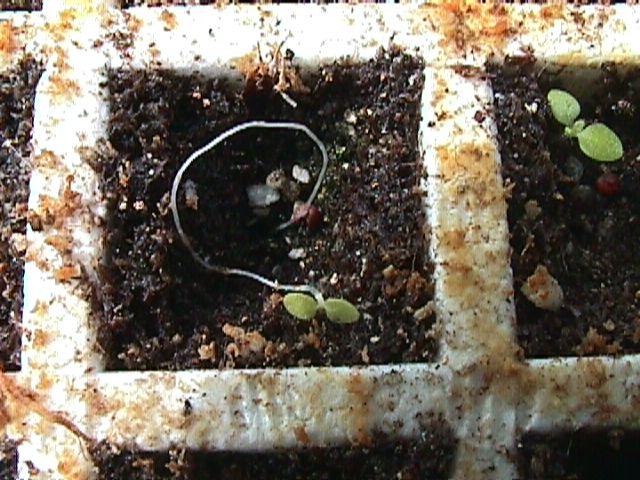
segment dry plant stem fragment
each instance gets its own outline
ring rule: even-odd
[[[180,238],[196,261],[206,269],[225,275],[234,275],[249,278],[276,290],[295,292],[309,292],[319,304],[323,304],[324,300],[320,291],[310,285],[292,285],[284,284],[268,279],[250,271],[218,265],[210,263],[203,257],[196,252],[184,231],[181,223],[177,206],[177,194],[183,176],[187,170],[199,157],[208,152],[231,136],[248,129],[286,129],[302,131],[314,142],[321,152],[323,163],[315,185],[305,204],[310,206],[317,195],[328,165],[328,156],[325,146],[315,134],[306,126],[296,122],[278,122],[253,121],[240,124],[224,132],[190,155],[177,172],[172,185],[170,206],[177,231]],[[293,216],[290,220],[278,226],[278,230],[286,228],[294,222]]]

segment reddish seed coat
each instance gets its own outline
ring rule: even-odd
[[[300,223],[308,217],[309,209],[310,211],[311,206],[307,204],[302,204],[294,210],[292,217],[293,222],[296,223]]]
[[[604,173],[597,179],[596,183],[596,187],[598,191],[601,195],[608,196],[613,196],[617,195],[620,191],[622,187],[622,183],[619,176],[613,173]]]
[[[323,219],[323,215],[319,208],[313,205],[312,204],[309,208],[306,218],[307,226],[312,231],[317,229],[321,226]]]

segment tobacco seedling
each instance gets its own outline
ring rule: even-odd
[[[301,320],[309,320],[315,317],[319,311],[324,310],[329,320],[339,323],[352,323],[358,320],[360,315],[356,307],[344,299],[329,298],[325,300],[321,292],[313,286],[304,284],[298,285],[281,284],[277,281],[268,279],[251,271],[223,266],[211,263],[197,252],[193,247],[182,226],[177,205],[177,195],[183,177],[187,169],[200,157],[230,137],[242,131],[249,129],[286,129],[303,132],[313,141],[320,151],[322,156],[322,166],[314,187],[308,199],[303,205],[308,210],[312,207],[312,203],[317,195],[326,172],[328,161],[328,156],[325,146],[315,134],[305,125],[294,122],[280,122],[250,121],[236,126],[222,133],[207,144],[194,152],[186,159],[177,172],[172,185],[170,201],[170,207],[177,232],[181,240],[196,262],[206,269],[227,276],[239,276],[251,279],[278,291],[291,292],[284,296],[283,302],[286,309],[291,315]],[[295,209],[290,219],[278,226],[276,230],[283,230],[299,220]]]
[[[355,323],[359,318],[360,314],[356,307],[349,302],[343,299],[330,298],[325,300],[317,300],[309,295],[298,293],[290,293],[284,296],[283,302],[285,307],[290,314],[301,320],[309,320],[315,317],[319,311],[324,310],[328,319],[336,323]]]
[[[577,138],[579,146],[583,153],[594,160],[601,162],[610,162],[619,160],[624,154],[622,142],[618,136],[608,127],[601,123],[595,123],[587,126],[584,120],[578,119],[581,109],[578,100],[566,91],[553,89],[548,92],[547,97],[552,113],[556,120],[565,126],[565,136],[572,138]]]

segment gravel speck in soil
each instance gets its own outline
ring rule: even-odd
[[[99,342],[107,353],[109,369],[148,369],[377,364],[424,361],[434,358],[437,346],[431,335],[433,314],[416,321],[413,314],[432,299],[433,287],[418,183],[421,173],[417,143],[423,65],[415,58],[393,49],[364,64],[336,63],[302,76],[308,93],[289,92],[299,106],[294,109],[272,90],[250,82],[246,88],[227,80],[183,77],[167,72],[110,72],[111,114],[109,139],[113,149],[101,162],[102,189],[111,213],[105,236],[106,255],[101,282],[95,289]],[[179,192],[178,204],[184,226],[196,249],[215,263],[248,269],[283,283],[314,283],[328,297],[344,297],[359,307],[363,319],[352,325],[336,325],[323,318],[304,323],[288,315],[282,305],[282,294],[251,281],[206,272],[199,268],[177,237],[168,206],[168,195],[177,167],[195,150],[226,129],[250,119],[292,120],[307,124],[326,144],[331,161],[315,205],[320,209],[317,216],[278,233],[274,228],[292,215],[294,198],[307,199],[322,163],[318,150],[306,136],[286,130],[249,130],[238,134],[192,165]],[[247,199],[247,186],[263,183],[275,171],[281,169],[292,182],[294,164],[309,170],[310,183],[299,182],[267,211],[253,209]],[[304,258],[290,259],[290,251],[304,249]]]
[[[265,480],[269,479],[296,480],[343,480],[364,479],[370,480],[385,479],[423,480],[449,478],[455,451],[455,441],[450,433],[431,433],[416,441],[385,442],[369,447],[349,447],[315,448],[272,452],[268,453],[196,452],[174,450],[167,453],[151,453],[116,450],[103,442],[92,448],[92,455],[99,471],[97,480],[118,480],[122,479],[143,480],[178,479],[187,480],[218,478],[229,480]]]
[[[640,140],[637,127],[640,122],[640,92],[632,83],[638,72],[622,75],[609,65],[602,66],[600,89],[590,89],[591,98],[578,97],[582,108],[581,117],[589,122],[599,121],[613,129],[621,139],[626,152],[622,160],[612,163],[599,163],[583,155],[575,140],[563,136],[563,127],[553,117],[545,96],[550,88],[563,88],[557,81],[537,74],[530,65],[518,65],[508,71],[493,68],[496,112],[504,178],[513,188],[508,204],[517,319],[517,336],[528,357],[611,354],[640,352],[640,250],[637,246],[640,230]],[[538,309],[521,293],[521,286],[540,264],[545,266],[562,288],[564,300],[563,307],[556,311]]]
[[[0,221],[0,362],[2,370],[18,370],[20,365],[21,319],[22,315],[25,242],[27,216],[28,188],[31,166],[29,159],[31,149],[29,144],[31,135],[34,96],[36,84],[41,74],[40,68],[34,60],[25,58],[14,72],[0,76],[0,206],[1,210]]]

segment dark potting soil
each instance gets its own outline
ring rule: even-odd
[[[99,471],[97,480],[118,480],[123,479],[140,480],[173,479],[190,480],[216,478],[228,480],[318,480],[389,479],[419,480],[449,478],[455,451],[455,442],[451,434],[427,433],[420,441],[401,441],[365,447],[350,446],[326,448],[317,448],[258,453],[208,452],[173,451],[165,453],[152,453],[115,450],[103,442],[92,449],[92,455]]]
[[[580,97],[581,117],[589,122],[601,121],[618,134],[624,146],[624,158],[615,163],[599,163],[587,157],[580,151],[576,140],[563,136],[563,127],[552,115],[546,97],[550,88],[563,88],[551,78],[539,76],[531,65],[520,64],[507,71],[494,68],[492,73],[503,174],[507,185],[512,188],[508,204],[508,218],[511,238],[518,339],[528,357],[541,357],[563,355],[613,354],[640,351],[640,249],[636,246],[640,233],[640,139],[637,128],[640,121],[640,91],[630,82],[637,77],[637,71],[624,76],[606,64],[602,69],[601,89],[594,90],[589,97]],[[564,292],[564,305],[557,311],[542,310],[529,301],[521,291],[521,286],[539,265],[545,265]]]
[[[41,67],[32,59],[25,58],[13,73],[0,75],[0,206],[1,210],[0,221],[0,371],[14,371],[20,368],[21,321],[22,313],[23,291],[24,257],[26,249],[26,230],[31,163],[29,159],[31,148],[29,144],[31,135],[35,87],[41,73]]]
[[[0,441],[0,480],[15,480],[18,478],[17,471],[17,447],[16,443],[5,438]]]
[[[224,79],[205,79],[155,71],[111,72],[108,83],[111,94],[110,142],[114,149],[100,164],[103,193],[109,204],[110,217],[105,236],[106,255],[100,284],[95,287],[99,343],[106,352],[110,369],[150,369],[375,364],[424,361],[434,358],[436,345],[429,332],[435,319],[427,304],[433,292],[418,184],[421,173],[417,144],[423,65],[414,57],[391,50],[364,64],[335,63],[302,77],[308,93],[289,92],[298,104],[295,109],[270,87],[268,77],[237,86]],[[292,120],[307,124],[327,146],[331,162],[316,202],[325,220],[295,225],[277,233],[276,226],[291,216],[293,201],[282,198],[263,218],[248,205],[247,186],[263,183],[269,174],[280,167],[301,192],[299,198],[306,199],[321,167],[320,153],[306,136],[286,130],[249,130],[238,134],[195,163],[186,175],[177,198],[182,221],[196,249],[215,263],[248,269],[283,283],[314,283],[329,297],[344,297],[359,307],[362,319],[352,325],[338,325],[321,318],[308,322],[296,320],[283,309],[282,295],[253,281],[204,271],[193,259],[176,234],[169,207],[169,191],[178,166],[194,151],[225,130],[249,119]],[[292,181],[293,165],[307,169],[312,179],[308,184]]]
[[[640,433],[620,430],[596,431],[583,431],[550,435],[534,434],[527,434],[519,444],[520,453],[519,460],[519,470],[523,480],[551,480],[556,479],[589,480],[594,479],[628,480],[640,478],[640,465],[637,460],[640,456]]]
[[[36,10],[42,10],[42,0],[0,0],[0,11],[6,11],[29,10],[29,11]]]
[[[209,5],[217,3],[215,0],[121,0],[121,8],[127,8],[137,6],[147,6],[152,7],[172,5],[177,6],[186,6]]]

